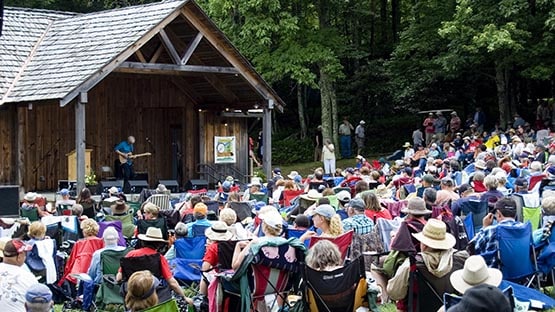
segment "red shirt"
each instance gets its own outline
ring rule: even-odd
[[[174,277],[170,269],[170,267],[165,257],[157,252],[157,251],[151,248],[147,247],[142,248],[130,251],[126,256],[126,258],[133,257],[145,256],[147,255],[158,254],[160,255],[161,267],[161,272],[163,277],[166,281]],[[121,266],[119,269],[120,273],[121,271]]]
[[[215,242],[211,244],[206,248],[205,254],[203,258],[203,262],[207,262],[208,263],[213,267],[217,266],[218,262],[219,262],[218,253],[218,246],[217,242]]]
[[[373,210],[366,209],[365,211],[365,215],[369,218],[374,221],[380,218],[386,219],[388,220],[392,220],[392,217],[390,213],[387,209],[382,209],[382,210],[378,212]]]

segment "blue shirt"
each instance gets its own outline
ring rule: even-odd
[[[498,242],[496,233],[497,231],[497,226],[500,225],[510,226],[522,224],[521,222],[518,222],[513,219],[505,219],[497,224],[491,225],[480,230],[473,239],[475,249],[475,253],[483,256],[487,263],[489,267],[498,268],[498,261],[496,253],[498,249]]]
[[[118,151],[124,153],[124,154],[133,153],[134,149],[133,145],[131,144],[127,141],[122,141],[115,147],[115,151]],[[127,161],[128,164],[131,164],[133,160],[129,159]]]
[[[187,228],[188,232],[187,236],[189,237],[193,237],[193,225],[197,225],[202,226],[211,227],[212,223],[208,220],[206,218],[204,219],[200,219],[193,222],[187,224]]]
[[[366,234],[372,232],[374,226],[374,222],[364,214],[358,214],[353,216],[342,221],[344,231],[348,231],[353,229],[355,233],[360,234]]]

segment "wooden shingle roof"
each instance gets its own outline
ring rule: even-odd
[[[185,5],[197,15],[200,20],[214,30],[224,42],[224,46],[232,46],[230,43],[193,1],[185,0],[167,0],[162,2],[86,14],[81,14],[31,9],[5,8],[4,31],[0,40],[0,104],[18,102],[27,102],[47,100],[60,100],[61,105],[68,103],[82,90],[87,90],[117,67],[152,38],[161,25],[167,25],[181,15],[181,10]],[[254,70],[251,64],[238,53],[234,53],[236,58],[248,68],[249,75],[253,75],[268,95],[275,99],[277,105],[281,107],[282,101]],[[237,52],[233,47],[231,51]]]

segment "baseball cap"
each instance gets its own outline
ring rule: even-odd
[[[61,189],[58,193],[60,195],[65,196],[69,195],[69,190],[66,188]]]
[[[326,204],[324,204],[315,208],[314,211],[312,211],[311,215],[313,216],[317,214],[324,217],[328,219],[331,219],[335,214],[336,213],[334,208],[330,205]]]
[[[32,246],[26,244],[22,241],[17,239],[13,239],[9,241],[8,241],[4,247],[4,252],[3,250],[4,257],[14,257],[23,252],[30,251],[32,248]]]
[[[508,300],[501,291],[501,290],[493,286],[485,284],[481,284],[467,290],[458,304],[450,308],[447,312],[463,312],[461,311],[486,312],[492,311],[501,312],[511,312],[511,306]]]
[[[350,192],[349,192],[345,190],[338,192],[336,195],[336,197],[339,201],[344,202],[349,202],[351,200],[351,196]]]
[[[46,285],[42,284],[35,284],[30,287],[29,288],[26,293],[25,296],[26,301],[30,303],[47,303],[52,301],[52,293],[50,289]]]
[[[278,167],[277,167],[273,169],[273,173],[277,175],[281,175],[281,169]]]
[[[422,182],[423,181],[427,183],[431,183],[430,184],[434,182],[435,179],[433,175],[429,174],[425,174],[422,178]]]
[[[259,216],[261,220],[262,220],[269,226],[275,229],[279,229],[281,225],[282,227],[283,225],[283,221],[284,221],[280,214],[277,210],[274,210]]]
[[[517,178],[516,178],[514,183],[516,186],[523,187],[528,185],[528,181],[525,179],[527,178],[519,177]]]
[[[365,205],[362,199],[357,198],[353,198],[349,203],[349,206],[354,209],[361,211],[364,211],[365,209]]]
[[[195,213],[199,213],[206,216],[207,214],[207,210],[208,210],[207,206],[203,203],[197,203],[194,207],[193,212]]]

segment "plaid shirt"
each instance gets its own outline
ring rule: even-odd
[[[521,222],[518,222],[513,219],[505,219],[497,224],[486,227],[481,229],[472,240],[475,250],[474,254],[478,254],[483,256],[485,260],[489,267],[499,268],[497,267],[499,266],[497,257],[498,243],[496,232],[497,232],[497,226],[500,224],[511,226],[521,224]]]
[[[344,231],[354,230],[355,233],[360,234],[366,234],[372,232],[374,227],[374,222],[364,214],[358,214],[353,216],[342,221]]]

